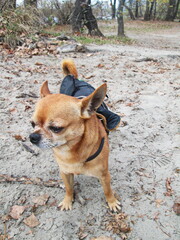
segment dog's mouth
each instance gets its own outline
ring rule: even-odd
[[[30,137],[30,142],[38,147],[42,149],[49,149],[62,146],[63,145],[67,142],[65,141],[61,141],[53,142],[49,139],[45,138],[43,138],[41,134],[37,133],[32,133],[31,135],[30,133],[29,139]]]

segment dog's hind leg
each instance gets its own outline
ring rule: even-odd
[[[65,174],[62,172],[61,171],[61,176],[65,185],[66,194],[65,195],[64,200],[57,206],[62,210],[71,210],[72,208],[73,196],[73,192],[74,178],[74,174]]]
[[[117,211],[121,210],[120,203],[115,197],[112,191],[110,183],[110,178],[111,180],[110,173],[108,172],[104,174],[100,177],[100,181],[103,187],[104,192],[106,199],[106,200],[111,211],[117,212]]]

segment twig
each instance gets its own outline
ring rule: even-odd
[[[16,98],[23,98],[27,97],[38,98],[38,96],[32,92],[28,93],[30,94],[25,93],[19,94],[21,95],[16,96]]]
[[[43,179],[41,178],[28,178],[27,176],[19,177],[10,176],[6,174],[0,174],[0,183],[10,183],[14,184],[12,183],[28,184],[32,184],[40,186],[50,187],[54,187],[59,188],[59,187],[64,189],[63,184],[62,186],[62,181],[58,180],[49,179],[48,181],[43,181]]]
[[[154,219],[161,231],[169,237],[171,238],[171,235],[163,230],[162,228],[163,227],[165,227],[161,224],[163,223],[158,222],[157,219]],[[161,227],[161,226],[162,226],[162,227]]]
[[[36,156],[40,153],[37,153],[27,145],[23,143],[22,142],[22,146],[29,152]]]

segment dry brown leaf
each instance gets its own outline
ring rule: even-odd
[[[11,113],[17,111],[15,108],[11,108],[13,109],[9,109],[10,114]]]
[[[162,206],[163,200],[161,199],[157,199],[155,200],[156,206],[156,207],[160,207],[161,204]]]
[[[85,79],[89,79],[94,77],[94,75],[89,75],[91,76],[85,76]]]
[[[131,107],[135,104],[131,102],[130,102],[125,105]]]
[[[10,220],[11,219],[12,219],[10,215],[3,215],[1,218],[2,222],[5,222]]]
[[[25,107],[25,111],[29,110],[30,108],[31,110],[31,106],[27,105]]]
[[[39,51],[37,48],[32,51],[32,55],[38,55]]]
[[[11,211],[9,215],[14,219],[19,219],[22,213],[24,212],[25,208],[26,207],[22,206],[14,205],[11,209]]]
[[[38,198],[33,199],[33,202],[38,205],[43,206],[41,205],[45,205],[48,200],[50,196],[47,194],[43,194],[43,195],[36,197]]]
[[[43,63],[37,62],[36,61],[35,65],[40,66],[45,65]]]
[[[97,67],[99,68],[103,68],[104,66],[104,64],[98,64]]]
[[[178,215],[180,215],[180,197],[177,197],[174,202],[173,208],[174,212]]]
[[[40,223],[34,214],[33,214],[27,218],[23,221],[26,225],[32,228],[33,228],[39,225]]]
[[[13,135],[14,138],[19,141],[25,141],[26,139],[26,138],[20,135]]]
[[[131,231],[131,229],[129,225],[126,220],[127,216],[125,213],[122,212],[118,214],[109,214],[111,215],[107,218],[106,229],[107,230],[117,234],[120,235],[123,233],[126,233]]]
[[[166,196],[172,196],[174,191],[172,189],[171,184],[170,186],[171,182],[171,178],[167,178],[166,181],[166,188],[167,192],[163,194]]]
[[[101,236],[99,237],[90,239],[93,240],[113,240],[113,238],[105,236]]]

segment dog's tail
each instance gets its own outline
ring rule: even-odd
[[[78,73],[74,62],[70,59],[67,59],[63,60],[61,64],[62,66],[63,73],[66,75],[73,75],[77,80],[78,76]]]

